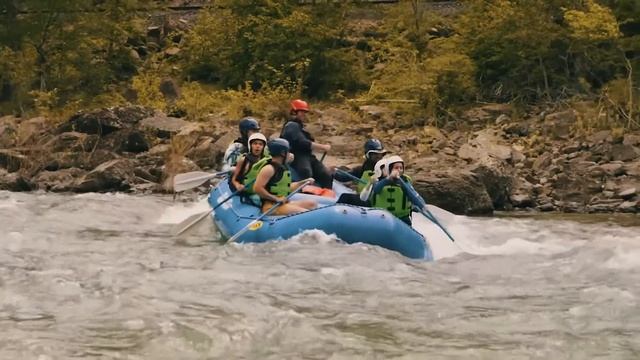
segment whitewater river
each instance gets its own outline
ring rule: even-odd
[[[174,201],[169,197],[91,194],[83,195],[0,193],[0,359],[458,359],[640,359],[640,216],[567,216],[470,218],[441,214],[463,252],[430,263],[411,260],[383,249],[361,245],[345,245],[322,233],[303,234],[291,240],[262,245],[223,245],[215,241],[210,223],[182,238],[171,237],[171,231],[184,217],[206,209],[202,202]],[[457,252],[433,227],[419,220],[415,221],[444,249],[435,252],[440,258]]]

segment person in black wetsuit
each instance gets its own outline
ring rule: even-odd
[[[283,127],[280,137],[286,139],[289,143],[291,148],[290,152],[294,154],[294,160],[290,165],[298,174],[301,179],[313,177],[318,185],[327,189],[332,189],[332,176],[329,170],[313,155],[312,151],[317,151],[326,153],[331,150],[330,144],[323,144],[316,142],[312,135],[304,129],[304,122],[310,106],[304,100],[296,99],[291,102],[290,117]]]

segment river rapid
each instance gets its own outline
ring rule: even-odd
[[[444,359],[640,359],[640,217],[619,215],[458,217],[443,212],[438,215],[457,241],[451,244],[435,227],[418,218],[415,225],[433,239],[438,262],[414,261],[380,248],[362,245],[346,245],[331,236],[316,231],[300,234],[295,239],[259,245],[225,245],[218,242],[210,221],[178,239],[170,234],[185,217],[207,209],[203,201],[180,200],[174,203],[171,197],[112,194],[61,195],[0,192],[0,359]]]

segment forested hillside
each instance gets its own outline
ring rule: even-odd
[[[423,1],[401,1],[395,4],[375,5],[362,2],[303,4],[298,1],[214,0],[201,10],[180,11],[170,7],[181,3],[143,0],[9,0],[0,5],[0,112],[18,114],[46,113],[59,118],[79,109],[130,103],[148,105],[195,119],[220,107],[231,106],[230,113],[241,112],[240,98],[256,102],[289,98],[293,94],[329,101],[356,99],[363,101],[398,100],[414,117],[453,118],[460,107],[480,100],[526,104],[544,101],[564,101],[586,97],[597,99],[616,115],[610,118],[626,127],[637,125],[639,109],[638,86],[640,82],[640,2],[633,0],[462,0],[456,11],[441,11]]]

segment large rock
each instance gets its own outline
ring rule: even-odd
[[[627,187],[620,191],[619,190],[618,197],[628,200],[636,196],[637,192],[637,191],[636,187]]]
[[[552,155],[548,153],[546,153],[541,155],[534,160],[532,164],[532,168],[533,170],[540,171],[545,169],[549,166],[551,165],[552,159]]]
[[[95,145],[99,139],[99,135],[90,135],[78,132],[65,132],[55,136],[45,146],[52,152],[70,151],[79,152],[86,152],[94,150]]]
[[[362,146],[357,146],[360,142],[349,136],[332,136],[328,138],[323,142],[331,144],[331,149],[330,153],[333,155],[341,156],[349,156],[347,155],[356,156],[362,153]]]
[[[74,191],[77,179],[86,174],[86,171],[76,168],[70,168],[57,171],[43,171],[37,174],[32,180],[32,181],[37,189],[42,190],[56,192],[63,192]]]
[[[132,128],[129,128],[113,132],[103,137],[98,144],[98,148],[104,150],[113,151],[119,154],[128,153],[139,153],[147,151],[150,147],[150,143],[147,136],[139,130]]]
[[[583,171],[574,171],[566,170],[556,175],[555,175],[551,182],[553,186],[553,196],[555,199],[567,202],[585,202],[594,195],[601,193],[603,189],[601,181],[587,176],[582,176]]]
[[[486,158],[478,165],[472,171],[484,186],[492,201],[494,209],[504,209],[509,203],[509,198],[513,185],[513,179],[511,175],[514,171],[504,163],[492,158]]]
[[[633,160],[639,157],[640,153],[639,149],[632,145],[618,144],[614,144],[611,148],[611,156],[612,160],[617,161],[622,161],[624,162]]]
[[[425,199],[428,203],[442,208],[457,214],[473,215],[486,214],[490,214],[494,211],[492,201],[483,184],[472,173],[466,172],[460,172],[453,174],[444,174],[438,177],[431,176],[429,177],[416,179],[415,184],[415,188]]]
[[[106,135],[115,131],[126,128],[130,128],[136,125],[143,119],[154,114],[151,109],[138,106],[107,108],[89,112],[82,111],[75,114],[65,123],[58,127],[58,133],[74,131],[90,134]]]
[[[513,205],[514,207],[519,208],[525,208],[532,207],[534,203],[532,198],[530,194],[522,194],[518,193],[510,196],[510,201]]]
[[[564,111],[550,114],[544,117],[544,121],[546,134],[550,136],[554,139],[566,139],[570,136],[572,128],[575,125],[577,117],[574,110],[568,110]]]
[[[618,206],[617,210],[621,212],[628,213],[634,213],[638,212],[639,209],[640,211],[640,201],[636,200],[632,200],[628,201],[625,201]]]
[[[154,135],[160,138],[170,138],[172,134],[177,134],[181,129],[190,123],[179,118],[169,117],[162,113],[158,112],[153,116],[143,119],[140,123],[141,128],[151,132]]]
[[[344,126],[357,123],[359,119],[356,118],[352,112],[342,109],[330,107],[322,111],[319,119],[313,123],[321,125],[319,130],[311,133],[317,136],[322,134],[326,134],[334,131],[339,128],[344,128]],[[366,126],[361,130],[359,125],[354,131],[349,131],[349,134],[366,132],[368,126]]]
[[[18,172],[9,173],[4,169],[0,167],[0,190],[17,191],[29,191],[33,189],[33,184],[26,178]]]
[[[88,169],[85,163],[87,161],[88,155],[83,152],[57,152],[48,154],[43,163],[43,169],[47,171],[55,171],[63,169],[74,168]]]
[[[596,144],[602,143],[606,141],[610,138],[611,134],[611,130],[603,130],[592,134],[591,135],[587,137],[587,141],[591,143]]]
[[[636,160],[636,161],[628,163],[625,164],[623,168],[625,173],[630,176],[640,177],[640,160]]]
[[[166,191],[173,191],[173,178],[178,174],[188,172],[202,170],[196,163],[185,157],[175,154],[170,155],[163,169],[162,180],[162,188]]]
[[[359,111],[376,120],[380,120],[380,119],[388,117],[392,117],[392,110],[388,108],[382,106],[374,105],[364,105],[359,107]]]
[[[135,166],[131,160],[127,159],[116,159],[102,164],[90,172],[78,179],[74,185],[77,192],[96,192],[119,191],[124,191],[129,189],[135,178],[134,170]]]
[[[17,151],[11,150],[0,149],[0,167],[7,169],[9,172],[13,172],[17,171],[26,164],[28,161],[27,157]]]
[[[224,151],[221,151],[220,147],[216,146],[212,137],[203,137],[196,146],[187,153],[187,157],[195,162],[199,167],[203,169],[218,168],[222,161],[224,155]]]
[[[520,122],[516,122],[514,123],[508,124],[503,127],[504,132],[507,134],[520,137],[528,136],[530,132],[530,125],[526,123]]]
[[[47,142],[50,131],[51,123],[49,120],[43,117],[36,117],[20,121],[17,129],[16,138],[16,146],[27,146],[37,144],[43,144]]]
[[[15,117],[11,116],[0,117],[0,149],[4,149],[13,147],[16,145],[17,133],[17,129],[18,125]]]
[[[163,78],[159,86],[159,89],[162,94],[167,100],[172,101],[176,101],[180,96],[181,92],[179,86],[175,80],[171,78]],[[177,55],[180,51],[180,49],[176,47],[168,48],[165,53],[170,51],[170,55]]]
[[[472,123],[477,122],[492,122],[496,119],[502,115],[509,116],[512,114],[513,110],[512,106],[508,104],[496,103],[492,104],[487,104],[480,106],[475,107],[464,112],[462,116]]]
[[[636,146],[640,145],[640,135],[638,134],[625,134],[623,140],[623,144],[625,145],[629,145]]]
[[[502,160],[509,160],[512,156],[512,148],[509,146],[500,144],[500,137],[498,133],[490,129],[489,129],[476,132],[476,137],[459,148],[458,155],[459,157],[470,161],[479,160],[488,157],[496,158]]]
[[[233,132],[228,132],[228,133],[222,136],[215,141],[213,147],[214,151],[224,153],[229,145],[230,144],[237,138],[237,135]]]
[[[612,162],[610,163],[606,163],[599,165],[599,168],[602,169],[602,170],[605,175],[615,177],[620,176],[625,174],[625,172],[624,163],[620,162]],[[593,169],[589,171],[589,172],[593,172]]]

